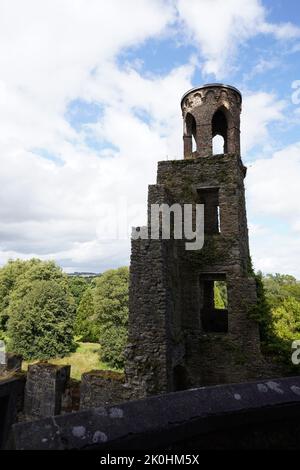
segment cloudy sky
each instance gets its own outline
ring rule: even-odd
[[[180,98],[189,88],[208,82],[224,82],[237,86],[243,92],[242,135],[242,157],[249,170],[246,182],[251,249],[256,269],[300,275],[300,4],[293,0],[89,0],[0,0],[0,265],[10,258],[30,258],[55,259],[67,271],[100,271],[129,263],[130,243],[126,235],[127,225],[144,224],[147,185],[155,182],[157,160],[182,158],[182,130]],[[107,219],[113,210],[114,221]]]

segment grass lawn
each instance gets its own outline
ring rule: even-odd
[[[115,370],[104,363],[100,361],[99,356],[100,345],[96,343],[87,343],[77,342],[78,346],[75,352],[63,358],[53,359],[49,359],[49,363],[60,365],[71,365],[71,377],[78,380],[81,379],[81,375],[85,372],[90,371],[94,369],[99,370]],[[23,370],[27,370],[28,364],[32,364],[39,361],[32,361],[28,362],[24,361],[23,364]]]

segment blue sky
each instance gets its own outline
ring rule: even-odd
[[[124,234],[128,226],[144,224],[148,184],[155,183],[157,161],[169,158],[182,158],[182,130],[180,98],[191,87],[210,82],[225,82],[238,87],[243,94],[242,131],[242,157],[249,170],[246,182],[248,217],[251,247],[255,267],[266,272],[286,272],[300,277],[300,184],[300,3],[294,0],[146,0],[25,0],[0,0],[0,154],[1,158],[0,187],[0,264],[10,258],[39,256],[44,259],[56,259],[66,271],[99,271],[129,263],[130,241]]]

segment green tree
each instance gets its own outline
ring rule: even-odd
[[[296,278],[290,275],[277,274],[267,274],[263,279],[267,300],[271,308],[275,308],[281,305],[286,298],[293,297],[300,301],[300,282],[296,280]]]
[[[227,289],[226,282],[222,281],[216,281],[214,284],[214,290],[215,308],[220,309],[226,309],[228,305],[227,296]]]
[[[83,294],[81,300],[77,309],[75,329],[75,334],[79,336],[81,341],[88,342],[98,342],[100,335],[100,330],[95,313],[94,298],[94,290],[92,287],[88,287]]]
[[[10,299],[11,293],[14,289],[18,279],[32,266],[35,260],[23,261],[18,259],[16,260],[9,260],[0,270],[0,331],[2,331],[2,336],[6,330],[7,323],[9,316],[8,310]]]
[[[62,357],[73,350],[73,335],[75,311],[74,300],[67,286],[55,279],[34,279],[26,289],[24,288],[25,284],[21,284],[20,289],[12,299],[9,306],[10,314],[8,324],[8,333],[10,340],[9,346],[11,350],[21,355],[26,359],[47,359],[57,357]],[[19,291],[23,292],[22,297]]]
[[[121,368],[124,364],[124,350],[127,338],[128,318],[128,294],[129,272],[128,267],[123,267],[118,269],[106,271],[102,276],[97,279],[96,283],[94,300],[96,320],[99,326],[101,353],[101,360],[108,362],[111,366]]]
[[[264,352],[269,353],[290,365],[291,351],[292,340],[299,339],[299,317],[300,295],[300,284],[295,277],[290,275],[276,274],[268,274],[264,277],[261,272],[255,276],[257,285],[258,302],[254,310],[254,318],[259,322],[261,338]]]
[[[272,310],[272,326],[274,334],[273,344],[273,348],[277,353],[280,356],[285,360],[290,363],[291,349],[291,345],[294,340],[300,340],[300,302],[291,297],[286,299],[285,299],[281,305]]]
[[[124,350],[127,341],[128,333],[127,325],[121,325],[113,327],[105,328],[101,331],[100,342],[101,347],[100,352],[101,359],[111,366],[120,369],[124,367]]]
[[[283,301],[282,305],[273,310],[272,314],[273,318],[273,326],[277,337],[283,339],[287,339],[291,341],[295,339],[300,339],[300,302],[299,302],[293,298],[288,298]]]
[[[68,276],[68,283],[72,294],[75,300],[77,306],[79,306],[81,299],[85,292],[89,287],[89,281],[85,278],[78,276]]]
[[[55,280],[62,281],[67,284],[68,277],[62,270],[55,262],[51,260],[47,261],[43,261],[39,259],[32,259],[27,269],[24,271],[23,275],[18,277],[16,286],[18,287],[18,283],[27,281],[31,282],[37,280]]]
[[[31,259],[29,265],[22,275],[18,276],[16,281],[14,287],[10,293],[9,300],[9,306],[7,311],[8,315],[12,313],[11,303],[16,301],[18,299],[22,299],[25,294],[30,290],[34,281],[41,280],[48,281],[52,280],[56,281],[67,289],[69,290],[68,281],[68,277],[57,264],[53,261],[44,261],[37,259]]]
[[[266,290],[264,286],[263,275],[260,271],[254,275],[256,286],[257,302],[251,313],[252,318],[258,322],[259,326],[260,338],[262,342],[264,347],[268,348],[269,343],[271,343],[273,335],[272,324],[272,314],[270,305],[267,298]]]

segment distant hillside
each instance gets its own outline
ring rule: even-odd
[[[101,273],[85,272],[76,272],[72,273],[68,273],[68,276],[73,277],[83,277],[88,278],[97,277],[101,275]]]

